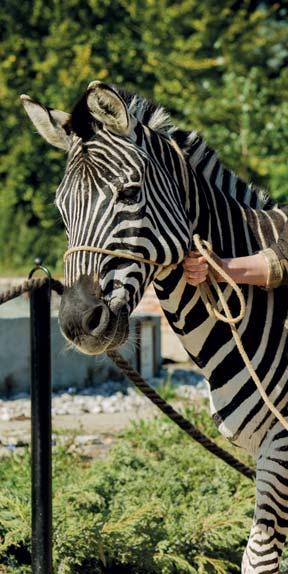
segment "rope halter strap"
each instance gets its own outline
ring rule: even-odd
[[[68,257],[72,254],[80,251],[85,252],[99,253],[116,257],[123,258],[129,260],[156,266],[160,269],[157,274],[158,278],[162,272],[176,269],[179,263],[173,263],[166,265],[160,263],[151,259],[147,259],[142,257],[135,254],[118,251],[113,251],[108,249],[86,245],[82,245],[69,248],[65,253],[63,258],[65,264]]]
[[[200,254],[204,256],[210,265],[211,269],[208,274],[211,283],[221,303],[224,313],[218,312],[217,303],[209,285],[206,281],[198,286],[201,297],[208,313],[212,318],[229,324],[231,329],[232,334],[241,357],[264,402],[268,408],[287,431],[288,429],[288,422],[270,400],[244,348],[239,333],[234,325],[244,318],[246,310],[246,305],[244,297],[240,288],[213,258],[211,244],[205,240],[201,240],[199,235],[195,234],[193,238],[194,243]],[[176,269],[178,264],[164,265],[150,259],[143,258],[134,254],[125,253],[102,248],[82,245],[84,246],[70,247],[64,254],[64,264],[70,255],[78,251],[98,253],[140,262],[156,266],[159,268],[158,277],[163,272],[169,270]],[[240,313],[235,317],[232,316],[229,306],[219,285],[212,271],[216,271],[227,282],[237,295],[240,306]]]

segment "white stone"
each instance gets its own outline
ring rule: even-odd
[[[98,435],[79,435],[75,437],[74,442],[77,445],[96,444],[102,444],[102,442]]]
[[[101,406],[97,405],[96,406],[95,405],[91,411],[94,414],[99,414],[103,412],[103,408],[102,410]]]
[[[1,413],[1,417],[0,415],[1,420],[6,421],[7,421],[11,420],[12,416],[7,412],[5,412]]]

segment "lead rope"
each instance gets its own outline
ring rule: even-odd
[[[199,235],[195,234],[192,238],[197,249],[205,258],[213,270],[217,271],[231,287],[235,291],[240,303],[240,312],[238,316],[233,319],[231,312],[220,287],[212,271],[207,272],[209,279],[218,296],[224,311],[224,315],[219,312],[217,308],[217,303],[212,292],[210,287],[207,282],[203,283],[198,286],[202,300],[210,317],[229,324],[237,347],[245,365],[259,392],[264,402],[270,410],[286,430],[288,430],[288,423],[282,415],[270,400],[260,381],[244,348],[239,333],[234,325],[244,317],[246,310],[246,304],[242,293],[239,287],[234,281],[220,266],[212,257],[212,248],[210,243],[200,239]]]
[[[207,282],[203,283],[198,286],[202,300],[210,317],[230,325],[231,331],[240,355],[264,402],[269,409],[280,422],[285,429],[288,430],[288,423],[278,410],[270,400],[262,385],[244,348],[239,334],[235,326],[238,322],[244,318],[246,310],[246,305],[244,297],[240,288],[235,282],[220,266],[212,257],[212,249],[211,244],[207,241],[201,240],[199,234],[194,234],[193,239],[194,243],[200,254],[204,256],[210,265],[212,269],[218,272],[235,292],[238,298],[240,306],[240,313],[235,317],[233,317],[220,287],[214,276],[213,272],[209,271],[208,276],[211,283],[215,290],[224,310],[224,314],[219,311],[217,307],[217,302]],[[143,258],[137,255],[103,248],[85,245],[71,247],[64,253],[64,264],[70,255],[76,252],[83,251],[115,256],[148,264],[157,266],[159,269],[157,277],[163,272],[177,268],[177,264],[164,265],[150,259]]]
[[[248,467],[243,463],[235,458],[232,454],[224,450],[198,429],[189,421],[186,419],[160,396],[141,376],[118,351],[108,351],[107,354],[143,394],[152,402],[182,430],[207,450],[219,458],[246,477],[252,480],[256,478],[255,470]]]

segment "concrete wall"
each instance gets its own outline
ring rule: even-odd
[[[161,353],[163,358],[169,359],[178,362],[185,362],[189,360],[189,357],[176,334],[172,330],[163,312],[158,299],[155,293],[152,283],[146,290],[136,310],[137,313],[158,314],[161,318]]]
[[[157,373],[161,364],[161,357],[180,362],[188,361],[188,357],[179,340],[170,327],[164,315],[152,285],[146,291],[131,320],[131,334],[128,342],[122,350],[125,355],[142,373],[144,377],[151,377]],[[0,395],[29,390],[30,356],[29,303],[27,295],[0,306]],[[54,388],[65,388],[72,386],[81,387],[102,382],[110,378],[120,378],[119,372],[111,363],[106,356],[94,357],[85,356],[75,351],[66,351],[66,344],[58,328],[57,316],[60,299],[53,291],[52,296],[52,368]],[[0,291],[5,291],[9,288],[22,282],[22,278],[13,278],[14,280],[0,279]],[[152,319],[152,324],[148,322]]]
[[[14,302],[8,303],[0,307],[0,395],[5,396],[23,391],[28,392],[30,387],[30,329],[29,306],[24,298],[20,298]],[[61,389],[72,387],[82,388],[96,385],[110,379],[118,380],[123,378],[115,365],[106,355],[96,356],[84,355],[74,350],[67,350],[67,344],[59,329],[57,316],[54,314],[51,319],[52,353],[52,380],[54,389]],[[155,376],[161,367],[160,333],[160,317],[156,315],[152,316],[141,314],[131,318],[130,336],[128,342],[120,349],[124,356],[146,376]],[[137,336],[137,345],[134,343]]]
[[[135,311],[135,315],[139,313],[149,315],[159,315],[161,318],[161,354],[163,358],[171,359],[177,362],[185,362],[189,360],[188,356],[176,334],[172,330],[166,318],[165,317],[158,299],[154,291],[153,285],[150,285],[146,290],[143,297]],[[22,282],[22,278],[4,279],[0,279],[0,291],[5,290]],[[54,293],[52,293],[52,310],[57,313],[59,306],[60,298]],[[6,304],[0,308],[0,317],[3,316],[3,312],[8,308],[9,304]],[[28,304],[23,300],[22,305],[21,316]],[[19,305],[22,298],[17,299],[17,305]]]

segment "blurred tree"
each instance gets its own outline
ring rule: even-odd
[[[269,188],[274,196],[284,200],[288,197],[286,158],[284,152],[288,142],[288,83],[287,2],[262,0],[180,0],[176,2],[169,0],[88,0],[36,0],[32,3],[18,0],[2,0],[0,11],[0,62],[1,128],[0,142],[1,162],[0,172],[1,184],[0,195],[1,217],[0,224],[1,266],[18,268],[29,263],[37,253],[44,256],[47,264],[60,267],[65,244],[64,233],[53,201],[55,190],[61,179],[65,161],[64,154],[48,147],[28,124],[19,101],[19,94],[26,93],[52,107],[69,110],[91,79],[100,79],[120,84],[155,100],[171,111],[176,123],[184,128],[201,130],[211,146],[217,149],[228,165],[243,176]]]

